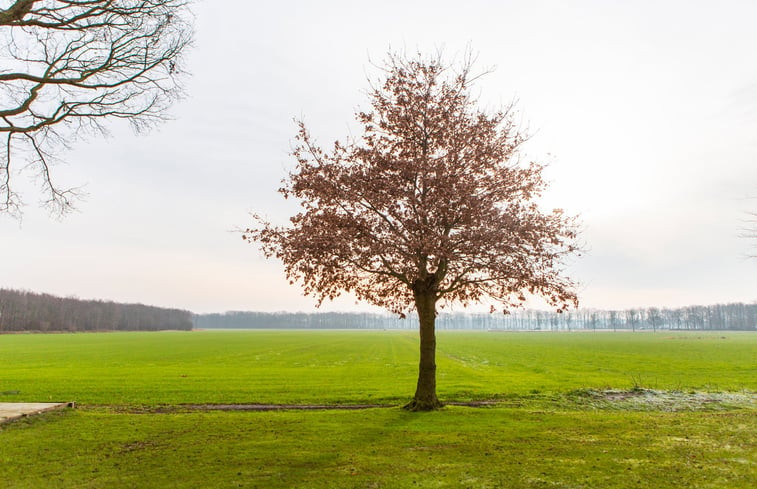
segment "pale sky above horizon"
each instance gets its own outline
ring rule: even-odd
[[[549,164],[546,175],[551,185],[544,204],[581,215],[587,252],[570,264],[570,275],[581,283],[580,298],[582,307],[617,309],[640,306],[675,306],[757,300],[757,259],[746,259],[755,245],[740,237],[748,211],[757,209],[757,1],[648,1],[425,1],[223,2],[201,1],[196,4],[196,45],[188,57],[187,98],[172,108],[173,119],[145,136],[115,123],[110,138],[88,138],[60,156],[69,164],[54,168],[57,182],[86,186],[87,199],[61,221],[38,209],[33,185],[24,183],[25,214],[22,222],[0,215],[0,287],[188,309],[199,313],[232,310],[313,311],[315,302],[287,283],[280,263],[266,260],[234,230],[248,225],[251,210],[282,223],[296,208],[275,192],[293,161],[288,155],[296,130],[293,118],[303,118],[319,141],[327,145],[354,130],[353,111],[367,107],[367,81],[388,50],[434,52],[440,48],[451,58],[470,48],[478,54],[478,68],[495,68],[475,87],[482,103],[495,108],[516,99],[519,117],[532,133],[525,157]],[[373,310],[348,299],[325,304],[322,310]]]

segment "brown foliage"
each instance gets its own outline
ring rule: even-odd
[[[294,154],[298,165],[283,182],[282,195],[299,199],[304,210],[291,218],[290,227],[276,227],[256,217],[259,225],[247,230],[243,238],[260,244],[266,257],[277,257],[285,264],[288,280],[303,283],[305,292],[323,301],[347,291],[370,303],[402,315],[415,306],[418,292],[431,294],[435,300],[468,304],[490,297],[505,309],[522,304],[528,293],[540,295],[559,310],[578,305],[573,283],[562,275],[562,257],[575,251],[576,223],[559,209],[544,213],[534,202],[546,186],[537,163],[518,165],[518,150],[526,137],[514,126],[511,108],[490,114],[478,109],[471,95],[471,62],[455,72],[438,57],[406,59],[391,55],[385,68],[386,80],[370,91],[372,110],[355,114],[364,131],[361,139],[335,143],[330,152],[318,147],[301,121]]]

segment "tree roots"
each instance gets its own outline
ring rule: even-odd
[[[413,412],[432,411],[440,409],[444,406],[438,399],[430,400],[432,401],[414,399],[402,407],[404,408],[402,409]]]

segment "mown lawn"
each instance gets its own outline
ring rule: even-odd
[[[239,332],[131,333],[39,335],[0,335],[0,401],[75,401],[80,404],[137,405],[195,403],[401,403],[413,395],[417,372],[417,336],[414,332],[378,331],[247,331]],[[499,398],[536,392],[553,393],[585,388],[629,388],[633,386],[685,390],[757,390],[757,333],[528,333],[442,332],[438,338],[438,388],[441,399],[454,400]]]
[[[261,488],[607,488],[726,488],[733,489],[755,487],[755,413],[742,410],[718,412],[645,412],[536,410],[527,408],[445,408],[442,412],[414,414],[396,408],[353,411],[133,414],[116,414],[103,409],[50,414],[9,425],[0,432],[0,479],[4,488],[228,488],[232,487]]]
[[[80,407],[0,425],[0,488],[351,488],[724,488],[757,487],[757,415],[753,391],[757,389],[757,335],[742,333],[538,333],[443,333],[439,335],[439,392],[443,399],[500,399],[496,407],[473,408],[452,406],[435,413],[407,413],[397,406],[413,394],[417,360],[415,333],[398,332],[257,332],[146,333],[0,336],[0,401],[76,400]],[[244,412],[194,411],[181,404],[226,403],[236,402],[356,404],[388,402],[396,407],[354,411],[300,411]],[[630,389],[634,387],[681,391],[681,402],[649,405],[596,398],[590,389]],[[690,391],[729,391],[743,402],[686,403]]]

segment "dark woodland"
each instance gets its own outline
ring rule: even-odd
[[[183,310],[163,308],[138,304],[129,304],[92,300],[83,300],[10,289],[0,289],[0,333],[32,331],[37,332],[115,331],[192,330],[191,312]]]

